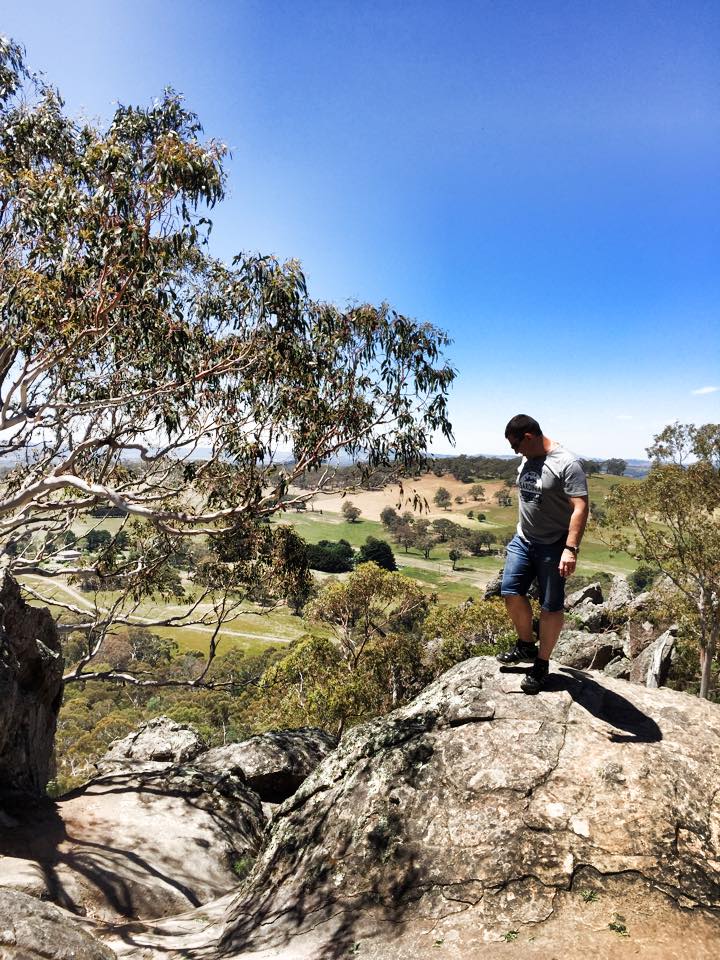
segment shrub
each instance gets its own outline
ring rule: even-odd
[[[322,540],[316,544],[307,544],[307,558],[309,567],[314,570],[331,573],[340,573],[352,570],[354,559],[354,551],[348,540],[342,539],[336,542]]]
[[[639,593],[650,589],[658,575],[659,571],[644,563],[640,563],[636,569],[628,576],[628,582],[634,592]]]
[[[383,569],[390,571],[397,571],[397,566],[391,546],[387,542],[371,536],[369,536],[366,541],[360,548],[358,558],[359,563],[373,562]]]
[[[470,657],[493,654],[506,645],[512,629],[503,601],[496,599],[492,600],[469,603],[453,607],[436,607],[429,612],[424,624],[424,633],[428,647],[429,665],[435,677],[455,664]]]

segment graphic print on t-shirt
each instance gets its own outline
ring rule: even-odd
[[[535,470],[531,469],[522,473],[518,480],[518,485],[522,501],[539,503],[542,499],[542,475]]]

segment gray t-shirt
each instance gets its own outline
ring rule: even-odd
[[[518,486],[519,520],[517,533],[526,540],[533,540],[542,543],[553,543],[567,535],[572,508],[568,497],[588,496],[587,480],[577,457],[560,446],[554,446],[548,454],[537,458],[523,458],[518,470]]]

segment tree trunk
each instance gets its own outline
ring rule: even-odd
[[[701,647],[700,654],[701,676],[701,680],[699,692],[699,697],[707,699],[709,690],[709,685],[711,666],[712,661],[708,654],[708,650]]]
[[[710,629],[707,645],[700,650],[701,675],[701,680],[699,697],[707,699],[710,691],[710,686],[712,666],[717,646],[717,642],[718,628],[715,627]]]

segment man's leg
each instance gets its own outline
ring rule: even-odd
[[[555,544],[534,546],[538,576],[538,583],[541,602],[539,653],[530,671],[521,684],[522,691],[529,694],[537,694],[544,687],[549,671],[549,660],[562,628],[564,620],[564,593],[565,583],[559,572],[559,563],[565,539]]]
[[[563,626],[564,620],[564,615],[563,611],[553,612],[542,610],[540,616],[539,657],[544,660],[549,660]]]
[[[517,633],[517,642],[513,648],[498,655],[496,659],[503,665],[516,664],[523,661],[533,661],[537,654],[537,648],[534,642],[532,627],[532,609],[526,595],[535,574],[529,552],[527,543],[516,535],[507,547],[501,591],[508,613]]]
[[[505,595],[504,600],[508,614],[513,623],[519,640],[525,643],[534,644],[532,626],[532,610],[531,605],[526,596],[512,595]]]

